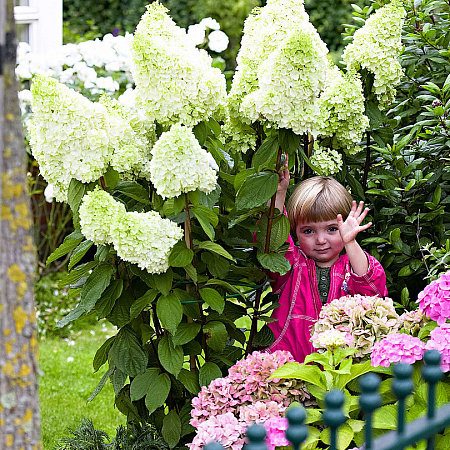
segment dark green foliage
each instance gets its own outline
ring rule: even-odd
[[[108,435],[103,431],[95,429],[91,420],[89,419],[83,418],[79,427],[75,429],[69,429],[68,431],[73,436],[62,438],[55,448],[58,450],[107,450],[109,446],[106,441],[109,439]]]

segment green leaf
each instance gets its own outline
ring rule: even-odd
[[[148,394],[146,395],[145,402],[149,414],[151,414],[158,408],[163,405],[166,400],[170,390],[171,384],[170,378],[168,374],[162,373],[148,385]]]
[[[301,364],[295,362],[291,363],[288,363],[278,369],[268,378],[269,380],[274,379],[280,378],[285,379],[289,379],[296,378],[307,382],[317,386],[323,389],[327,389],[326,380],[325,382],[324,376],[320,369],[316,366]]]
[[[154,334],[155,332],[153,328],[149,325],[144,323],[141,323],[140,328],[142,339],[142,344],[145,345],[151,338]]]
[[[130,306],[133,302],[133,296],[131,291],[123,291],[121,295],[117,300],[114,305],[111,311],[107,318],[112,324],[120,328],[129,323],[130,321]]]
[[[209,222],[212,226],[216,227],[218,225],[219,221],[218,215],[211,209],[203,205],[195,205],[197,206],[192,206],[191,211],[196,215],[194,216],[198,217],[198,215],[202,216],[204,220],[205,221]]]
[[[211,288],[203,288],[199,290],[199,292],[201,297],[212,309],[216,311],[220,314],[223,312],[225,305],[225,301],[223,297],[220,293],[215,290]]]
[[[130,308],[130,320],[131,320],[137,317],[145,307],[149,305],[154,301],[158,294],[158,291],[150,289],[143,295],[137,299],[133,302]]]
[[[302,136],[296,134],[290,129],[279,128],[279,140],[280,146],[284,152],[292,154],[301,146]]]
[[[170,336],[167,335],[162,337],[158,345],[158,353],[159,359],[163,367],[170,373],[176,376],[178,376],[182,368],[184,360],[183,348],[178,345],[174,345],[172,340]]]
[[[188,277],[188,278],[192,279],[195,284],[197,284],[198,280],[197,271],[195,267],[191,264],[189,264],[184,267],[184,268]]]
[[[198,323],[181,323],[178,327],[175,334],[172,338],[173,345],[183,345],[191,341],[196,337],[200,330],[202,326]]]
[[[276,192],[278,185],[278,174],[267,172],[259,172],[261,173],[250,175],[244,182],[237,193],[235,206],[236,205],[236,210],[249,209],[265,204]]]
[[[187,248],[185,241],[180,241],[175,244],[170,253],[168,261],[170,266],[175,267],[184,267],[191,263],[192,259],[193,259],[194,253],[192,250]]]
[[[194,245],[195,245],[200,249],[202,249],[210,251],[218,254],[232,261],[234,261],[234,260],[233,256],[229,253],[220,245],[216,243],[208,241],[201,241],[194,240]]]
[[[373,415],[373,422],[372,426],[376,429],[381,429],[392,430],[397,428],[397,407],[394,405],[385,405],[375,411]]]
[[[114,342],[116,336],[112,336],[104,342],[100,348],[97,351],[95,355],[93,360],[93,364],[94,372],[97,372],[102,365],[106,363],[110,349]]]
[[[366,106],[365,113],[368,118],[369,118],[370,124],[370,128],[371,130],[380,128],[383,126],[382,115],[382,114],[377,104],[376,104],[372,102],[368,101],[365,106]]]
[[[111,381],[115,395],[118,395],[120,391],[123,387],[127,378],[127,375],[122,372],[121,370],[116,367],[111,377]]]
[[[148,362],[148,358],[147,354],[141,346],[138,338],[132,329],[126,326],[117,333],[112,349],[112,353],[115,365],[123,372],[131,377],[135,377],[145,371]]]
[[[76,230],[66,237],[61,245],[47,258],[46,265],[47,266],[52,262],[67,254],[76,247],[83,241],[84,237],[80,230]]]
[[[97,250],[94,256],[94,259],[99,262],[104,262],[109,257],[110,247],[109,245],[99,245],[97,248]]]
[[[206,324],[203,329],[204,333],[207,333],[208,336],[206,341],[208,346],[210,346],[214,350],[221,352],[225,347],[226,342],[228,335],[225,325],[221,322],[217,321],[211,321]]]
[[[106,290],[104,291],[99,300],[95,303],[95,308],[99,319],[108,316],[113,308],[116,301],[121,295],[123,291],[123,279],[116,279],[118,280],[113,280]]]
[[[123,194],[130,198],[139,202],[143,204],[150,204],[148,191],[141,185],[134,181],[122,181],[117,183],[114,189],[114,192],[118,192]]]
[[[337,442],[337,450],[343,450],[347,449],[352,441],[354,436],[354,432],[350,425],[346,423],[339,427]],[[327,445],[330,445],[330,428],[327,428],[322,431],[320,436],[322,441]]]
[[[163,327],[168,330],[171,334],[175,333],[177,328],[181,321],[183,314],[183,309],[180,301],[178,297],[172,293],[166,296],[162,296],[158,299],[157,303],[156,308],[157,315],[160,320]]]
[[[69,205],[72,211],[73,215],[73,221],[76,228],[79,224],[79,217],[78,213],[80,205],[84,196],[91,188],[89,184],[85,184],[79,181],[74,178],[72,178],[69,184],[67,196]]]
[[[214,277],[221,278],[226,278],[226,277],[230,270],[230,262],[226,259],[214,253],[203,252],[201,256],[201,260],[206,264],[208,270]]]
[[[185,369],[181,369],[181,370],[177,378],[186,388],[188,391],[194,395],[198,394],[200,390],[200,387],[198,379],[198,375]]]
[[[197,205],[199,206],[193,207],[191,209],[193,214],[197,219],[200,225],[208,237],[213,241],[215,237],[215,233],[214,228],[211,224],[209,220],[209,215],[204,213],[206,212],[202,209],[202,205]],[[203,207],[205,210],[210,211],[207,207]],[[216,218],[217,216],[213,213]]]
[[[155,287],[164,295],[166,296],[169,294],[172,287],[173,277],[173,272],[171,268],[169,268],[165,273],[157,274],[158,275],[153,275],[154,283]]]
[[[208,135],[208,127],[205,122],[200,122],[193,128],[193,132],[201,147],[202,146],[203,146],[205,142]]]
[[[274,334],[272,330],[265,324],[255,335],[254,341],[253,342],[253,346],[258,347],[268,347],[274,340]]]
[[[398,276],[402,277],[403,276],[408,276],[414,273],[414,272],[409,265],[402,267],[398,273]]]
[[[199,369],[199,380],[200,386],[209,386],[211,381],[217,378],[222,377],[222,373],[218,365],[212,362],[207,362]]]
[[[171,449],[175,447],[179,441],[181,436],[181,423],[180,418],[176,411],[173,408],[164,418],[161,433],[164,440],[169,446]]]
[[[95,268],[86,281],[81,292],[81,297],[80,306],[87,312],[91,311],[104,291],[110,283],[111,277],[116,270],[114,266],[110,264],[101,264]]]
[[[85,312],[84,307],[83,309],[80,305],[76,305],[78,306],[71,311],[59,321],[55,324],[57,328],[61,328],[63,327],[69,323],[77,319],[82,316]]]
[[[276,251],[278,248],[285,244],[289,236],[290,230],[290,223],[288,218],[283,214],[273,219],[270,240],[269,251],[272,252]],[[257,241],[258,247],[263,251],[265,247],[267,230],[268,224],[268,217],[265,215],[263,215],[260,220],[258,224],[259,230],[260,230],[257,234]]]
[[[244,182],[249,176],[259,172],[254,168],[247,168],[249,169],[244,169],[240,171],[235,175],[234,182],[234,187],[237,192]]]
[[[137,266],[133,264],[129,265],[130,270],[133,274],[134,275],[140,278],[148,286],[153,289],[156,289],[156,286],[154,276],[146,271],[147,270],[142,270]]]
[[[286,274],[291,268],[290,262],[283,255],[276,253],[260,253],[256,256],[262,267],[273,273],[278,273],[282,275]]]
[[[105,373],[96,387],[89,398],[88,397],[87,402],[89,402],[93,400],[103,388],[109,378],[113,373],[115,369],[114,367],[110,367]]]
[[[161,372],[159,368],[148,368],[145,372],[136,376],[131,383],[130,388],[130,397],[132,401],[138,400],[144,397],[148,392],[153,393],[149,389],[151,385],[155,384]]]
[[[105,181],[106,186],[110,189],[113,189],[119,181],[120,177],[119,173],[110,166],[109,166],[107,170],[103,176]]]
[[[257,168],[264,165],[274,157],[278,150],[279,146],[278,141],[278,137],[275,135],[268,137],[254,154],[252,160],[252,167]]]
[[[207,122],[209,127],[216,137],[219,137],[221,133],[221,127],[220,125],[214,118],[210,117]]]
[[[358,180],[351,174],[349,173],[348,172],[346,178],[351,188],[352,193],[355,198],[355,196],[361,200],[365,200],[365,195],[364,190],[362,186]]]

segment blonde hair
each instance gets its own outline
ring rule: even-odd
[[[334,220],[340,214],[346,219],[352,207],[352,198],[349,192],[337,181],[330,177],[316,176],[303,181],[299,185],[295,190],[289,199],[286,209],[290,221],[291,231],[295,236],[296,224],[300,222],[318,222]]]

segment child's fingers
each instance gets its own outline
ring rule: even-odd
[[[368,222],[368,223],[359,227],[359,231],[363,231],[369,228],[372,224],[372,222]]]
[[[362,201],[360,201],[356,210],[356,215],[359,216],[360,216],[363,209],[364,202]]]
[[[360,215],[358,219],[359,223],[361,223],[364,219],[368,213],[369,212],[369,208],[366,207],[362,213]]]

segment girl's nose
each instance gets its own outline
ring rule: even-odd
[[[316,236],[316,241],[318,244],[322,244],[326,242],[325,235],[321,233],[317,233]]]

